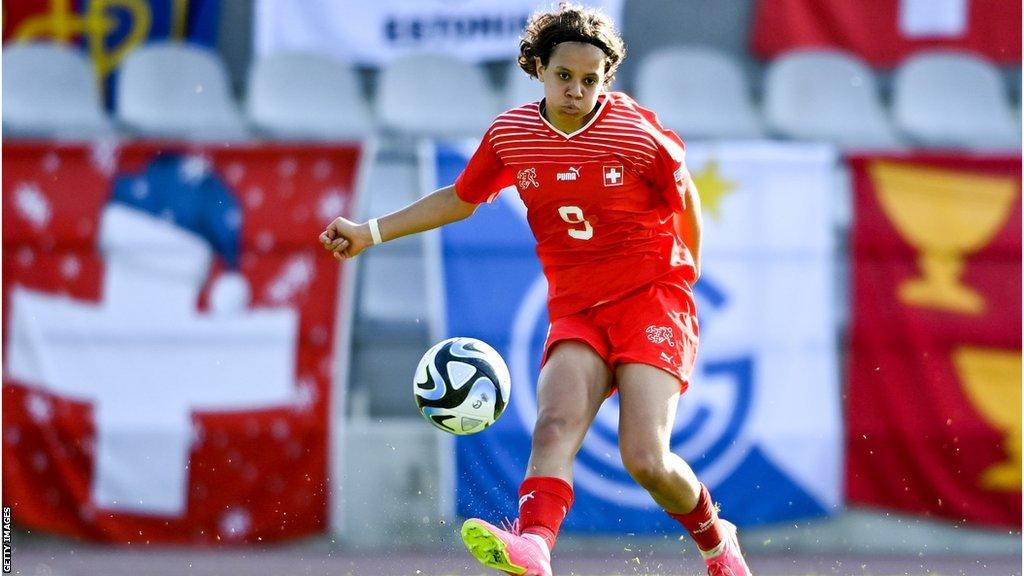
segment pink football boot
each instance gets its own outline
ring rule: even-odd
[[[549,551],[539,538],[535,539],[529,536],[520,535],[517,523],[513,524],[509,530],[504,530],[479,519],[473,518],[464,522],[461,529],[461,536],[468,551],[485,566],[516,576],[552,576]]]
[[[750,571],[741,553],[737,537],[737,531],[735,525],[727,521],[719,519],[721,526],[727,535],[716,549],[707,552],[701,551],[707,567],[709,576],[752,576]]]

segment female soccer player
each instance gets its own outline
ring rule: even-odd
[[[750,576],[731,523],[719,519],[711,497],[689,466],[670,450],[670,436],[678,401],[689,385],[698,342],[697,318],[691,288],[700,272],[701,213],[697,191],[685,167],[683,141],[626,94],[606,91],[626,50],[611,21],[599,11],[562,2],[558,10],[534,14],[523,33],[518,61],[521,69],[544,84],[544,99],[509,110],[495,118],[463,173],[451,184],[400,210],[362,225],[337,217],[319,237],[321,244],[338,259],[351,258],[373,245],[470,217],[480,202],[492,200],[501,189],[514,184],[528,210],[528,219],[549,286],[550,329],[538,384],[538,412],[528,467],[519,491],[519,519],[508,531],[478,519],[468,519],[460,530],[467,549],[486,566],[517,575],[551,576],[550,552],[573,499],[573,461],[602,402],[616,389],[620,395],[619,439],[622,462],[631,475],[694,538],[711,576]]]

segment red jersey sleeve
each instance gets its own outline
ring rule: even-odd
[[[655,172],[653,180],[658,190],[660,190],[674,212],[683,212],[686,208],[684,200],[690,176],[685,164],[685,150],[680,139],[672,131],[665,131],[666,138],[672,137],[679,145],[659,146],[658,155],[654,166]]]
[[[689,179],[689,174],[685,164],[685,144],[679,136],[673,131],[664,127],[654,112],[634,103],[635,108],[650,125],[650,133],[654,136],[658,150],[650,179],[657,190],[661,191],[672,210],[676,212],[682,212],[686,208],[683,200]]]
[[[475,204],[492,201],[500,190],[513,184],[514,180],[511,172],[499,158],[491,143],[492,130],[488,130],[465,168],[454,183],[455,192],[463,201]]]

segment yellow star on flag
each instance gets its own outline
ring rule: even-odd
[[[720,205],[723,199],[737,188],[738,183],[723,178],[719,173],[717,160],[710,160],[703,166],[699,172],[691,172],[691,176],[698,190],[703,212],[708,213],[716,220],[720,220]]]

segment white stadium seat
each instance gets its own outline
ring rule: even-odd
[[[376,104],[377,117],[385,130],[407,135],[457,138],[482,136],[498,112],[498,99],[489,85],[484,71],[478,66],[441,54],[417,53],[398,58],[384,67],[379,76]]]
[[[829,141],[845,148],[887,150],[901,147],[901,142],[890,122],[880,98],[874,73],[868,66],[851,54],[830,50],[802,50],[786,54],[770,62],[766,73],[763,108],[766,121],[772,131],[782,136],[797,139]]]
[[[504,95],[504,106],[507,110],[524,104],[541,100],[544,96],[544,85],[537,79],[527,75],[516,62],[512,62],[508,67]]]
[[[964,52],[936,51],[915,55],[904,62],[897,70],[894,78],[893,111],[896,124],[909,136],[921,144],[934,147],[964,147],[973,149],[1012,150],[1021,148],[1020,124],[1015,115],[997,68],[979,57]]]
[[[640,104],[656,111],[663,124],[676,131],[685,139],[712,138],[760,138],[763,134],[762,125],[751,99],[749,85],[741,66],[726,54],[705,48],[677,46],[659,50],[650,54],[640,63],[636,80],[636,96]]]
[[[369,105],[362,95],[358,77],[354,69],[345,63],[327,56],[308,53],[278,53],[257,60],[250,70],[247,89],[246,114],[251,124],[261,133],[278,139],[344,140],[360,139],[369,136],[374,129]]]
[[[147,137],[199,140],[237,140],[246,138],[248,134],[244,122],[230,91],[226,68],[216,53],[196,45],[160,42],[146,45],[131,52],[122,65],[119,78],[116,103],[118,119],[134,134]]]
[[[3,133],[13,137],[41,137],[67,139],[87,139],[114,135],[114,130],[102,107],[100,94],[91,64],[79,51],[71,47],[54,43],[10,43],[5,45],[2,52],[3,86]]]

